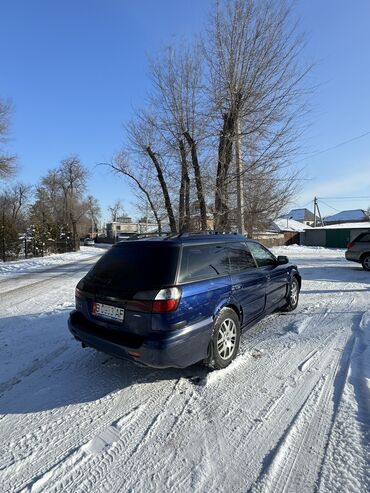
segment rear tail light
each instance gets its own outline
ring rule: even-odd
[[[354,242],[349,242],[347,246],[347,249],[351,249],[355,244]]]
[[[152,308],[153,313],[163,313],[175,311],[179,303],[181,295],[181,292],[179,288],[174,287],[160,290],[155,297],[153,304],[153,310]]]
[[[127,306],[127,309],[149,312],[156,313],[166,313],[171,312],[177,309],[181,296],[181,290],[176,287],[171,288],[167,288],[156,291],[139,292],[135,295],[134,299],[129,302]]]

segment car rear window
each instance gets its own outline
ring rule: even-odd
[[[176,273],[178,261],[179,249],[177,246],[130,243],[126,244],[113,247],[101,258],[89,272],[87,276],[89,280],[108,286],[114,289],[125,289],[136,288],[141,290],[164,287],[175,283]]]
[[[182,256],[179,280],[181,282],[187,282],[195,280],[207,279],[218,276],[228,274],[229,263],[228,252],[224,244],[208,244],[204,245],[192,245],[184,246]]]

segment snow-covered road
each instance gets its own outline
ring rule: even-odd
[[[270,316],[244,334],[239,356],[227,370],[209,373],[199,365],[183,370],[156,370],[141,368],[90,349],[82,349],[67,331],[66,320],[74,301],[74,286],[102,252],[86,248],[81,253],[8,265],[0,268],[0,491],[63,492],[173,491],[268,492],[363,492],[370,490],[370,275],[359,266],[345,262],[343,251],[298,247],[283,247],[276,252],[287,255],[299,265],[303,280],[300,304],[296,312]]]

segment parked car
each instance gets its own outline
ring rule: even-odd
[[[85,238],[84,241],[84,246],[94,246],[95,244],[95,243],[94,239],[89,238]]]
[[[347,260],[356,262],[361,264],[365,270],[370,271],[370,229],[369,232],[364,232],[360,234],[353,240],[347,245],[347,251],[345,252],[345,256]]]
[[[293,310],[297,307],[301,282],[301,277],[296,266],[290,263],[285,255],[276,257],[266,248],[256,241],[248,240],[244,236],[231,234],[182,234],[175,236],[148,238],[117,243],[104,255],[76,286],[76,308],[69,316],[69,328],[74,337],[84,346],[89,346],[118,357],[128,358],[144,365],[161,368],[168,367],[185,367],[202,360],[209,366],[215,369],[225,368],[236,356],[239,346],[241,331],[251,326],[276,309]]]

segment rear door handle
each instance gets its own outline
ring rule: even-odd
[[[232,291],[239,290],[242,288],[241,284],[237,284],[232,286]]]

